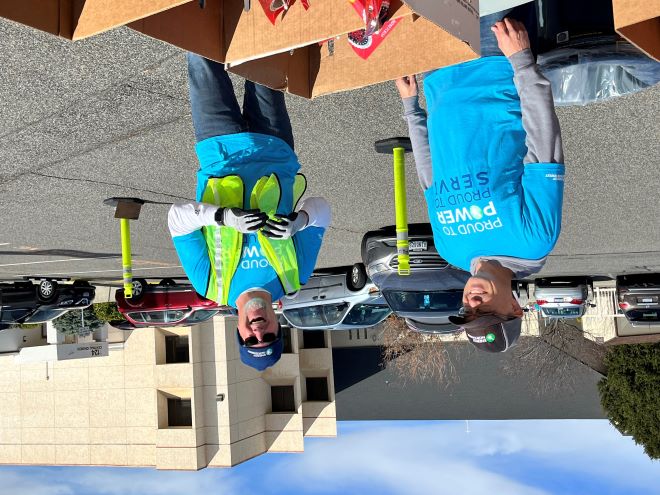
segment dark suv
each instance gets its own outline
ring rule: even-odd
[[[63,284],[51,279],[47,279],[34,283],[30,281],[7,283],[0,283],[0,331],[15,325],[27,323],[41,323],[55,319],[71,309],[83,309],[91,304],[95,295],[95,288],[87,282],[81,281],[76,281],[72,284]]]
[[[616,284],[619,307],[633,327],[651,326],[660,325],[660,274],[656,273],[648,274],[635,274],[618,276],[616,280]]]

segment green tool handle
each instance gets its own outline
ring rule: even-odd
[[[398,275],[403,276],[410,275],[409,245],[408,238],[407,202],[406,193],[405,160],[405,149],[401,147],[393,148],[394,178],[395,200],[396,226],[397,241]]]
[[[132,276],[132,258],[131,249],[130,226],[129,220],[121,217],[120,222],[121,245],[122,253],[123,281],[124,293],[124,297],[128,299],[132,298],[133,293]]]

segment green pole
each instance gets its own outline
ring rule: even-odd
[[[405,149],[402,147],[393,148],[394,176],[395,202],[398,267],[398,275],[403,276],[410,275],[410,265],[408,235],[407,202],[406,195],[405,160]]]
[[[132,257],[131,250],[130,227],[129,219],[124,218],[120,218],[121,245],[122,251],[123,280],[124,294],[124,298],[132,298],[133,293],[132,278]]]

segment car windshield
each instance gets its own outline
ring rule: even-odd
[[[142,323],[154,324],[171,323],[177,322],[184,318],[186,312],[178,310],[171,310],[167,311],[150,311],[129,313],[128,316],[137,322]]]
[[[337,304],[330,304],[319,306],[312,306],[285,310],[283,313],[290,323],[294,326],[306,328],[311,327],[323,327],[335,325],[341,321],[348,309],[348,303],[339,303]]]
[[[61,316],[69,310],[65,309],[47,309],[39,309],[28,318],[24,321],[27,323],[38,323],[43,322],[50,321],[57,318]]]
[[[457,311],[462,305],[462,298],[463,292],[459,290],[451,291],[438,291],[434,292],[428,291],[386,291],[384,295],[389,305],[394,311],[401,312],[446,312]]]
[[[345,318],[343,322],[344,325],[369,326],[377,324],[390,314],[391,310],[388,306],[364,304],[356,304],[350,311]]]
[[[543,312],[550,316],[561,316],[565,317],[574,316],[580,316],[581,312],[581,307],[577,306],[570,306],[572,307],[567,307],[543,308]]]
[[[207,320],[211,318],[217,314],[219,310],[196,310],[186,321],[186,323],[191,324],[199,323]]]
[[[0,322],[10,323],[19,321],[27,315],[32,311],[32,309],[24,308],[19,308],[15,309],[4,309],[0,311]]]
[[[654,309],[649,310],[643,309],[637,310],[631,310],[626,313],[627,318],[632,321],[660,321],[660,310]]]

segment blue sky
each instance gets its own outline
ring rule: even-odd
[[[626,494],[660,494],[660,462],[652,462],[629,437],[623,437],[605,421],[587,420],[470,421],[468,434],[465,421],[339,422],[339,436],[335,439],[306,439],[304,454],[266,454],[230,469],[207,469],[196,472],[175,472],[147,469],[48,467],[0,467],[0,494],[23,495],[190,495],[217,493],[223,495],[332,494],[426,495],[457,494],[463,495]]]

